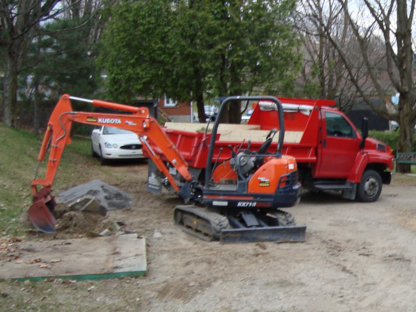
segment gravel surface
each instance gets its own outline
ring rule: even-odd
[[[380,199],[374,203],[361,203],[341,199],[339,195],[304,193],[300,205],[286,210],[293,214],[298,224],[307,224],[306,243],[278,244],[272,242],[222,245],[217,242],[205,242],[184,233],[172,224],[173,206],[181,204],[180,200],[170,194],[159,196],[147,193],[145,185],[147,168],[146,164],[140,164],[134,168],[136,181],[129,178],[124,182],[114,186],[133,196],[132,208],[108,212],[106,218],[99,223],[111,224],[117,221],[123,221],[123,231],[136,232],[147,239],[148,266],[149,270],[147,277],[62,283],[55,281],[45,281],[29,286],[21,282],[4,281],[0,283],[0,303],[9,311],[32,310],[91,311],[233,311],[249,312],[260,311],[390,311],[415,311],[414,302],[416,295],[416,190],[416,183],[408,179],[394,179],[392,185],[384,186]],[[67,229],[56,235],[55,240],[65,237],[71,232]],[[133,170],[127,166],[113,169],[127,172]],[[112,181],[105,181],[105,177],[97,177],[110,185]],[[22,288],[27,292],[22,295]],[[47,296],[45,289],[50,289]]]

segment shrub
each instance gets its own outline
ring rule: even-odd
[[[399,138],[399,131],[394,131],[390,132],[386,131],[377,131],[371,130],[373,131],[369,131],[369,137],[371,137],[380,141],[390,146],[394,151],[395,154],[397,150],[397,146]],[[412,151],[416,153],[416,148],[414,145]]]

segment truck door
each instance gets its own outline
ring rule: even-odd
[[[321,125],[322,125],[318,150],[318,165],[313,177],[317,178],[347,178],[355,162],[356,156],[359,150],[359,142],[355,128],[350,124],[344,116],[338,113],[322,110],[321,113]]]

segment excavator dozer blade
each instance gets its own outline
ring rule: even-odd
[[[273,226],[269,227],[244,228],[230,229],[222,229],[220,236],[220,244],[231,243],[237,243],[256,242],[271,241],[279,243],[296,242],[304,242],[305,238],[306,226]]]
[[[56,205],[56,203],[53,196],[50,196],[48,191],[45,189],[43,189],[34,195],[34,203],[29,209],[29,217],[30,221],[34,227],[41,231],[45,233],[54,233],[55,231],[56,221],[52,213]]]
[[[176,206],[174,212],[174,223],[185,232],[206,241],[218,240],[222,243],[237,243],[254,242],[271,241],[280,243],[291,242],[304,242],[305,238],[306,226],[286,225],[287,226],[278,225],[278,220],[266,216],[256,215],[262,219],[262,226],[250,227],[236,227],[231,224],[237,225],[238,222],[230,216],[227,217],[204,208],[199,208],[194,206],[186,205],[184,206]],[[280,211],[283,216],[289,215],[288,220],[292,216],[286,212]],[[254,215],[250,214],[251,218]]]

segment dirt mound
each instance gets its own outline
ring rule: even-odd
[[[63,214],[57,221],[56,232],[63,232],[67,234],[83,234],[88,232],[99,233],[109,226],[104,222],[105,218],[97,214],[82,212],[74,211],[70,211]]]

